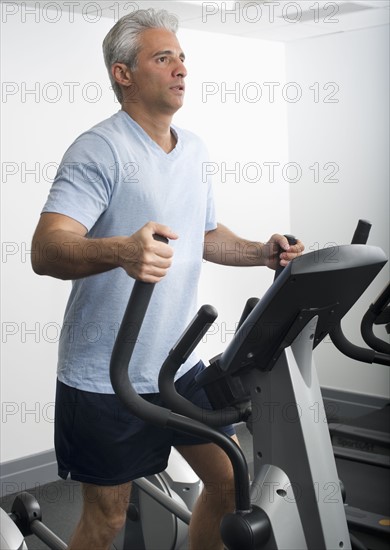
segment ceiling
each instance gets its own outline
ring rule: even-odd
[[[112,18],[115,8],[120,16],[130,13],[137,8],[164,8],[178,15],[182,27],[200,30],[281,42],[288,42],[325,35],[381,26],[389,24],[390,0],[264,0],[210,1],[158,0],[152,1],[144,0],[112,2],[114,0],[103,0],[95,2],[72,2],[75,11],[82,11],[88,4],[88,14],[92,18],[94,7],[99,5],[100,15]],[[62,2],[35,2],[26,1],[25,5],[35,5],[42,4],[47,9]]]
[[[310,0],[260,0],[256,1],[243,0],[234,2],[185,2],[181,1],[165,2],[140,2],[140,4],[157,5],[165,4],[169,10],[174,11],[180,18],[183,27],[268,40],[286,42],[324,35],[351,31],[371,27],[375,27],[389,24],[390,6],[390,0],[322,0],[318,1]]]

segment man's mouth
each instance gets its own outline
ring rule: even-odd
[[[174,86],[169,89],[180,92],[184,92],[185,90],[185,89],[184,85],[179,84],[179,85]]]

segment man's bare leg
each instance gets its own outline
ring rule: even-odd
[[[209,444],[189,446],[180,446],[176,448],[190,465],[202,481],[205,486],[193,510],[190,528],[190,550],[223,550],[219,529],[221,520],[224,515],[234,510],[234,480],[232,467],[230,461],[224,451],[214,444]],[[238,443],[236,436],[232,438]]]
[[[126,514],[130,499],[131,482],[125,484],[116,486],[98,486],[90,484],[82,484],[83,494],[83,506],[82,515],[71,540],[68,550],[109,550],[111,544],[117,534],[122,528],[126,520]]]

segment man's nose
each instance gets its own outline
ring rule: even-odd
[[[175,77],[176,76],[180,76],[184,78],[186,75],[187,77],[187,71],[183,61],[180,59],[178,59],[177,64],[174,70]]]

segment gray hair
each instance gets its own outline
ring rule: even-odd
[[[111,68],[114,63],[124,63],[131,70],[135,70],[137,65],[137,57],[141,47],[139,36],[144,30],[152,28],[164,28],[176,34],[178,27],[178,20],[176,16],[164,10],[155,10],[151,8],[147,9],[140,9],[119,19],[106,36],[103,42],[103,53],[105,63],[114,92],[120,103],[124,102],[121,87],[114,79],[111,73]]]

